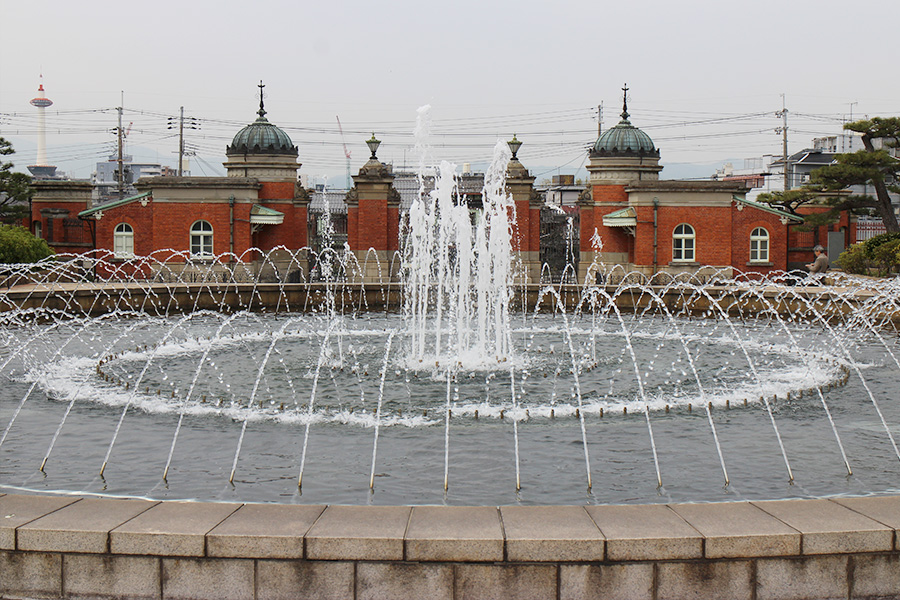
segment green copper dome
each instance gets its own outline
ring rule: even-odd
[[[644,132],[630,123],[627,118],[623,118],[616,126],[608,130],[601,135],[593,146],[593,153],[598,155],[611,154],[620,154],[659,155],[651,138]]]
[[[600,156],[631,154],[642,156],[649,155],[659,157],[659,152],[652,140],[647,134],[640,129],[632,125],[628,119],[629,115],[627,111],[627,98],[623,103],[622,120],[615,126],[603,133],[597,140],[593,146],[591,155]],[[627,86],[622,90],[627,93]]]
[[[265,117],[266,112],[264,108],[261,94],[258,117],[255,121],[242,129],[235,135],[231,144],[226,150],[226,155],[241,154],[285,154],[298,156],[298,150],[288,135],[281,129],[268,121]]]

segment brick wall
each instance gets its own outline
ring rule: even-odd
[[[628,197],[624,185],[594,185],[592,192],[592,196],[595,203],[614,202],[627,203]]]
[[[291,200],[294,195],[294,190],[295,184],[291,181],[286,182],[261,182],[258,197],[261,200]]]
[[[377,250],[388,250],[388,221],[387,199],[371,199],[361,200],[357,208],[358,228],[356,239],[358,245],[350,248],[357,250],[367,250],[371,248]]]
[[[266,207],[281,212],[284,216],[283,222],[278,225],[263,225],[256,236],[255,245],[264,251],[268,251],[276,247],[281,246],[294,250],[308,246],[308,229],[307,224],[308,212],[305,206],[294,204],[292,200],[284,200],[282,201],[270,201],[263,203]]]
[[[633,260],[634,244],[633,237],[624,228],[616,227],[607,227],[603,225],[603,216],[621,209],[627,206],[628,198],[624,185],[594,185],[592,191],[592,197],[595,204],[591,207],[582,207],[580,211],[580,241],[581,251],[592,251],[591,240],[596,229],[603,243],[602,251],[614,253],[628,253]]]
[[[77,219],[79,213],[87,208],[87,202],[61,200],[55,201],[32,201],[32,222],[37,221],[41,223],[41,237],[58,253],[82,253],[92,250],[90,228],[85,222],[79,228],[66,227],[63,219]],[[49,218],[41,214],[41,210],[67,210],[69,215]],[[31,231],[35,232],[32,226]]]
[[[513,226],[512,247],[512,252],[531,251],[533,243],[531,237],[531,214],[528,200],[515,201],[515,221]]]
[[[732,212],[734,237],[732,251],[734,259],[733,265],[736,269],[761,273],[787,270],[788,225],[782,224],[779,216],[771,213],[746,207],[739,211],[735,208]],[[767,231],[769,238],[768,245],[769,255],[768,262],[772,266],[765,266],[757,264],[748,264],[750,257],[750,237],[754,229],[759,227],[763,228]]]

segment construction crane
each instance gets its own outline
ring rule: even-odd
[[[350,165],[351,153],[347,147],[344,140],[344,136],[340,120],[338,116],[336,116],[337,123],[338,125],[344,152],[346,160],[346,177],[347,189],[352,189],[351,169]]]

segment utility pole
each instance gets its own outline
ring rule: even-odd
[[[847,137],[848,144],[846,148],[843,148],[844,144],[841,144],[842,148],[840,149],[849,151],[853,149],[853,145],[854,137],[851,135]],[[849,115],[849,122],[853,122],[853,106],[859,103],[855,101],[849,103],[850,112]]]
[[[177,176],[181,177],[183,173],[184,142],[184,107],[180,106],[179,129],[179,158]]]
[[[775,113],[777,117],[781,117],[783,120],[783,126],[775,129],[776,133],[782,133],[783,139],[783,150],[782,157],[783,161],[784,183],[784,192],[788,191],[790,188],[790,175],[788,169],[788,125],[787,123],[788,111],[785,106],[785,94],[781,94],[783,102],[783,106],[782,110]]]
[[[601,102],[598,106],[598,139],[602,133],[602,119],[603,103]]]
[[[178,158],[177,177],[183,177],[183,164],[185,153],[184,133],[185,125],[184,108],[182,105],[178,119],[179,142],[178,149]],[[201,129],[197,119],[190,117],[187,127],[189,129]],[[176,126],[174,122],[175,118],[169,116],[167,129],[174,129]]]
[[[118,198],[121,199],[124,197],[124,171],[123,148],[123,125],[122,121],[123,117],[124,93],[122,90],[120,106],[117,108],[118,116],[117,139],[117,176]]]

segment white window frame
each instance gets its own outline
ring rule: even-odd
[[[198,220],[191,225],[190,232],[190,252],[192,257],[203,258],[210,258],[214,256],[213,251],[213,235],[214,233],[212,225],[207,221],[203,220]]]
[[[696,256],[696,236],[694,228],[690,224],[682,223],[675,227],[673,231],[672,258],[672,262],[677,263],[691,263],[695,262]]]
[[[755,263],[769,263],[769,233],[764,227],[757,227],[752,230],[750,237],[750,262]]]
[[[114,230],[113,239],[113,253],[115,258],[132,258],[134,255],[134,231],[131,225],[123,222],[117,225]]]

